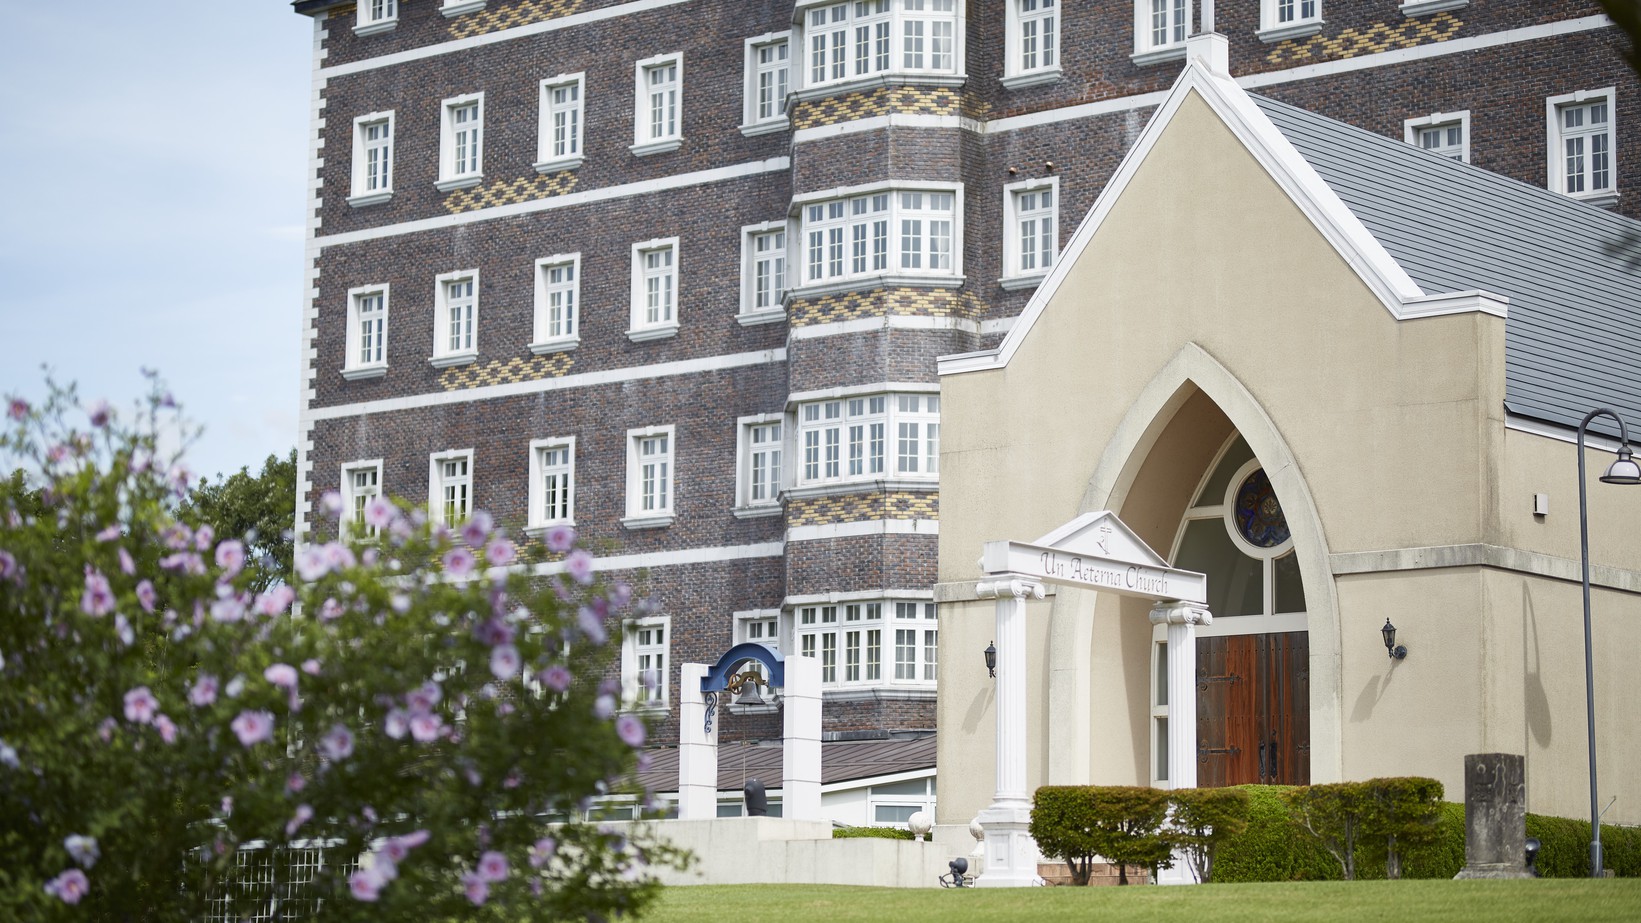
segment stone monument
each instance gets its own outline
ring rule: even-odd
[[[1455,877],[1459,879],[1534,878],[1525,862],[1525,764],[1523,755],[1502,753],[1468,754],[1465,759],[1466,865]]]

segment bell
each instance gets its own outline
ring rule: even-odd
[[[765,704],[760,692],[758,683],[754,680],[749,678],[744,684],[740,695],[737,700],[737,704],[760,706]]]

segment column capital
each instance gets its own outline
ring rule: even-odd
[[[1211,624],[1212,616],[1207,607],[1200,604],[1175,601],[1164,601],[1157,604],[1150,612],[1150,620],[1152,624],[1166,624],[1205,625]]]
[[[1045,595],[1044,585],[1039,581],[1016,575],[1002,575],[980,580],[976,586],[976,593],[979,598],[1002,598],[1011,597],[1019,599],[1043,599]]]

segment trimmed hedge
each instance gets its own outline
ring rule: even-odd
[[[914,836],[909,829],[886,827],[852,826],[848,827],[835,827],[832,832],[832,838],[877,838],[907,840],[915,840]]]

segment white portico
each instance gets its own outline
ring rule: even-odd
[[[976,884],[991,887],[1028,886],[1035,880],[1038,851],[1029,834],[1030,802],[1027,787],[1027,600],[1044,598],[1046,585],[1069,586],[1155,600],[1151,623],[1167,625],[1168,690],[1177,710],[1169,724],[1168,776],[1172,788],[1196,786],[1195,628],[1213,620],[1206,606],[1207,584],[1204,574],[1172,568],[1109,510],[1083,514],[1033,542],[995,541],[986,543],[980,565],[985,576],[976,587],[978,597],[995,599],[997,664],[996,691],[996,789],[992,804],[978,815],[985,832],[985,869]]]

